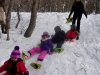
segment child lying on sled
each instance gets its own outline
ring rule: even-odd
[[[66,41],[73,42],[74,42],[75,39],[79,40],[78,39],[78,32],[75,27],[75,25],[71,25],[70,27],[71,27],[69,31],[67,31],[66,36],[67,37]]]

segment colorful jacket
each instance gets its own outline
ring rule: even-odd
[[[53,44],[51,40],[49,38],[48,40],[44,40],[46,41],[41,40],[41,46],[40,47],[42,51],[44,50],[48,52],[53,52]]]
[[[27,71],[27,70],[23,61],[21,60],[20,62],[19,60],[16,64],[16,74],[14,75],[23,75],[21,74]],[[12,65],[11,63],[11,59],[8,60],[4,62],[4,63],[0,68],[0,73],[4,71],[6,71],[6,73],[2,75],[10,75],[10,69]]]
[[[71,38],[74,39],[77,37],[77,31],[75,30],[69,30],[66,34],[67,39]]]

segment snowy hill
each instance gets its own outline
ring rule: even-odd
[[[55,53],[51,55],[47,55],[45,59],[42,63],[42,65],[41,69],[37,70],[36,70],[30,66],[30,63],[34,61],[34,62],[36,61],[39,54],[36,54],[29,58],[26,62],[26,66],[28,69],[30,73],[30,75],[100,75],[100,19],[100,14],[96,15],[91,14],[90,16],[89,14],[87,20],[83,14],[83,16],[81,22],[81,27],[80,39],[72,43],[68,43],[68,42],[63,45],[63,47],[65,50],[61,53]],[[15,26],[17,22],[17,18],[16,13],[12,13],[11,27],[10,32],[10,41],[6,41],[6,36],[5,34],[1,34],[0,43],[0,66],[2,65],[5,60],[9,59],[11,53],[14,47],[14,46],[19,45],[20,47],[20,51],[22,51],[26,52],[33,47],[34,47],[40,42],[41,36],[44,31],[48,31],[50,34],[50,35],[54,34],[54,27],[58,25],[66,32],[70,29],[70,27],[71,23],[67,24],[65,24],[65,21],[69,14],[70,13],[38,13],[37,16],[37,23],[34,31],[31,38],[24,38],[23,36],[29,23],[30,17],[30,13],[21,13],[21,21],[19,26],[16,30]],[[0,73],[0,75],[3,75],[3,73]]]

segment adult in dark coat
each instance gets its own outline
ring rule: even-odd
[[[58,26],[57,26],[54,28],[55,32],[54,36],[52,36],[52,40],[51,38],[53,44],[57,44],[57,47],[55,48],[61,48],[63,44],[65,39],[66,39],[66,36],[65,31],[61,30],[62,29]]]
[[[87,19],[87,15],[84,9],[84,7],[81,1],[82,0],[75,0],[75,1],[72,7],[71,11],[69,15],[69,19],[71,15],[74,11],[73,18],[72,25],[75,25],[75,21],[77,20],[77,31],[80,32],[80,23],[82,16],[83,13],[86,17]]]

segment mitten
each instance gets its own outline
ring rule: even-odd
[[[54,52],[49,52],[49,55],[52,55],[53,53]]]
[[[29,72],[27,70],[25,73],[24,71],[22,75],[29,75]]]

